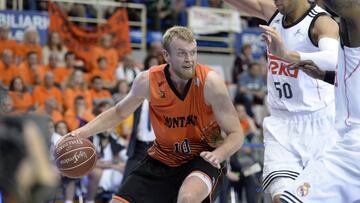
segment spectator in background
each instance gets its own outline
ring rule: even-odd
[[[54,98],[55,97],[48,97],[50,98],[46,99],[44,105],[40,106],[35,110],[34,114],[46,116],[51,118],[54,123],[55,123],[65,119],[64,118],[62,114],[58,109],[58,104]]]
[[[148,55],[144,60],[144,70],[148,70],[150,67],[155,66],[161,64],[158,56],[156,55]]]
[[[85,79],[84,73],[80,70],[74,70],[68,79],[65,90],[64,91],[63,97],[64,105],[66,110],[75,108],[74,107],[74,103],[75,99],[77,96],[83,96],[86,102],[86,109],[91,110],[93,106],[92,105],[92,100],[90,92],[88,89],[88,86]]]
[[[245,198],[247,203],[256,203],[256,180],[254,174],[261,171],[260,167],[255,168],[254,166],[259,164],[254,161],[253,152],[252,148],[248,146],[244,145],[241,149],[230,158],[230,165],[231,171],[236,173],[240,177],[237,179],[230,179],[230,184],[236,192],[238,197],[238,200],[242,200],[243,194],[245,194]],[[244,132],[245,138],[244,143],[250,143],[253,137],[258,134],[258,130],[253,119],[246,113],[244,106],[240,104],[236,104],[235,106],[239,117],[240,123]],[[250,166],[254,168],[253,170],[250,170]]]
[[[64,195],[65,203],[73,203],[73,200],[75,196],[76,186],[76,180],[78,179],[73,179],[66,177],[62,176],[64,177],[61,177],[61,182],[64,187]],[[55,132],[62,136],[63,136],[69,132],[69,129],[65,121],[63,120],[59,120],[61,121],[55,122]]]
[[[223,8],[223,0],[208,0],[208,7],[215,8]]]
[[[99,57],[97,60],[98,66],[95,70],[94,68],[90,74],[92,78],[96,76],[98,76],[103,80],[104,84],[103,84],[105,88],[110,89],[114,87],[116,83],[116,78],[114,74],[114,69],[111,69],[109,65],[106,57]]]
[[[122,151],[126,149],[122,146],[116,134],[110,129],[106,131],[98,134],[93,137],[93,143],[96,147],[96,151],[98,156],[98,160],[95,167],[92,171],[89,176],[89,182],[87,186],[87,192],[86,203],[93,203],[98,189],[102,191],[112,192],[115,193],[120,185],[122,180],[125,166],[125,158],[121,156]]]
[[[23,202],[45,202],[48,198],[53,193],[58,182],[58,178],[52,166],[48,156],[48,152],[45,138],[48,134],[42,134],[40,129],[47,131],[48,126],[42,125],[40,126],[36,119],[36,118],[12,117],[2,117],[0,121],[0,178],[0,190],[2,195],[1,199],[6,203]]]
[[[45,102],[48,98],[54,98],[56,103],[56,109],[61,112],[63,111],[63,105],[62,94],[60,90],[55,86],[54,79],[54,74],[51,72],[47,72],[45,75],[44,79],[44,83],[35,87],[32,93],[34,102],[36,106],[44,106]]]
[[[65,120],[68,125],[70,130],[74,130],[84,125],[94,118],[96,117],[86,108],[86,102],[84,97],[82,96],[76,96],[74,100],[74,106],[73,108],[69,108],[65,113]]]
[[[55,78],[54,79],[55,83],[63,88],[65,85],[66,81],[71,74],[75,69],[76,56],[74,52],[70,51],[67,51],[64,57],[65,65],[64,67],[59,67],[54,70],[54,74]]]
[[[33,107],[34,103],[31,95],[28,91],[21,77],[17,76],[15,77],[14,77],[10,83],[9,90],[10,90],[8,94],[12,98],[14,107],[16,110],[22,113],[24,113],[28,112],[29,109]]]
[[[133,125],[134,119],[134,114],[130,114],[127,118],[122,121],[115,127],[115,131],[118,135],[124,139],[124,140],[129,141],[130,136],[132,132]],[[129,91],[130,87],[126,80],[119,80],[117,86],[117,91],[114,95],[113,93],[113,100],[115,104],[121,101],[126,96]]]
[[[98,68],[98,59],[101,57],[105,57],[109,68],[112,72],[114,72],[118,64],[119,60],[118,54],[112,43],[113,38],[111,34],[105,34],[100,38],[99,45],[100,46],[95,46],[93,49],[93,59],[91,63],[91,71]]]
[[[16,40],[10,39],[9,36],[9,26],[7,25],[0,25],[0,53],[2,53],[5,49],[9,49],[10,50],[15,54],[17,50],[17,45],[18,47]]]
[[[0,63],[0,80],[3,86],[8,87],[9,85],[11,80],[16,76],[20,76],[20,69],[15,66],[13,52],[9,49],[4,49],[2,53],[2,57]]]
[[[163,25],[165,20],[170,20],[172,15],[171,4],[171,0],[147,0],[146,3],[147,11],[148,29],[154,31],[162,31],[166,30],[166,27],[162,26]]]
[[[125,80],[129,83],[127,84],[132,84],[133,81],[136,76],[140,71],[138,67],[135,67],[135,63],[130,54],[126,54],[122,59],[122,63],[120,63],[116,70],[116,76],[117,80]]]
[[[129,90],[129,86],[126,80],[119,80],[117,83],[115,93],[111,96],[113,97],[113,101],[116,103],[120,102],[127,94]]]
[[[91,87],[90,92],[93,103],[94,107],[95,106],[101,102],[103,101],[107,101],[112,102],[112,97],[110,93],[107,89],[104,89],[103,82],[102,78],[99,76],[93,76],[91,80]]]
[[[0,116],[9,115],[16,115],[21,113],[17,111],[16,110],[14,107],[13,101],[11,97],[8,95],[6,95],[2,98],[0,98]]]
[[[235,102],[238,103],[244,104],[247,113],[250,117],[254,117],[254,112],[253,114],[252,106],[254,103],[259,104],[263,104],[264,100],[265,95],[266,97],[266,83],[261,73],[261,68],[260,64],[256,63],[251,63],[248,70],[243,72],[240,76],[238,82],[238,93],[235,99]]]
[[[50,148],[49,153],[53,161],[54,157],[52,157],[55,151],[55,148],[62,135],[61,135],[55,131],[54,121],[51,118],[47,117],[48,119],[49,132],[50,140]]]
[[[43,71],[41,71],[45,73],[50,72],[55,73],[55,72],[59,67],[60,69],[59,64],[59,59],[57,53],[53,52],[52,52],[50,53],[49,54],[49,59],[48,57],[49,64],[47,64],[42,67]]]
[[[151,125],[149,114],[149,102],[145,99],[141,106],[137,108],[133,115],[133,124],[129,141],[129,144],[127,150],[128,161],[127,162],[124,174],[124,178],[123,182],[138,164],[145,158],[147,154],[147,150],[151,147],[155,139],[155,135],[153,129]],[[159,65],[159,61],[157,55],[148,55],[144,60],[144,71],[149,69],[153,66]]]
[[[249,68],[250,64],[253,63],[252,50],[251,45],[249,44],[243,44],[241,48],[240,55],[237,56],[234,62],[234,64],[232,72],[232,82],[236,84],[237,84],[241,73]]]
[[[147,53],[148,53],[147,55],[157,56],[159,61],[159,64],[162,64],[166,63],[166,62],[163,55],[163,49],[162,45],[160,41],[155,41],[151,43],[148,49]]]
[[[27,55],[30,51],[36,52],[38,57],[38,63],[41,63],[42,61],[42,49],[40,45],[40,40],[38,31],[33,27],[28,27],[24,33],[23,40],[23,41],[18,47],[17,52],[18,58],[19,56],[18,62],[21,62]]]
[[[120,154],[126,154],[124,153],[119,153],[125,149],[121,143],[121,139],[115,134],[113,130],[110,129],[106,131],[98,134],[91,138],[96,148],[98,159],[96,166],[89,176],[89,181],[87,186],[87,190],[86,203],[94,203],[95,197],[100,188],[100,191],[115,192],[120,184],[122,179],[122,173],[125,166],[124,162],[127,158]],[[110,108],[114,104],[104,101],[95,106],[94,111],[95,115],[98,115]]]
[[[26,56],[26,60],[25,60],[19,65],[20,73],[21,71],[21,76],[26,84],[30,86],[41,84],[44,78],[44,74],[45,74],[43,66],[39,63],[38,59],[38,55],[37,53],[33,51],[29,51]]]
[[[65,60],[64,62],[65,55],[67,52],[67,48],[63,45],[58,32],[52,32],[48,34],[48,38],[47,43],[42,49],[42,64],[46,65],[49,64],[50,53],[55,53],[58,59],[58,65],[61,66],[65,66]]]

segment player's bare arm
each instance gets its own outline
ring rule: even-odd
[[[276,7],[273,0],[226,0],[224,1],[234,6],[241,11],[246,13],[249,15],[260,18],[264,20],[268,21],[275,12],[276,11]]]
[[[144,71],[137,76],[134,81],[131,89],[127,96],[113,107],[102,113],[93,120],[84,126],[70,133],[70,134],[82,137],[88,137],[113,127],[120,122],[125,119],[139,107],[145,98],[149,98],[149,71]]]
[[[215,116],[215,118],[220,127],[225,133],[227,135],[224,141],[218,148],[211,152],[203,152],[200,154],[204,159],[210,163],[215,167],[220,168],[220,163],[233,154],[238,151],[241,146],[243,142],[243,134],[237,114],[229,96],[227,89],[224,83],[214,71],[209,72],[205,82],[205,100],[207,104],[211,106]]]
[[[290,69],[299,69],[301,70],[311,77],[317,79],[322,80],[330,84],[334,84],[335,82],[335,71],[325,71],[320,68],[314,62],[310,60],[303,60],[305,61],[301,61],[294,63],[291,64],[287,67]]]
[[[342,38],[343,42],[346,46],[353,47],[360,47],[360,36],[356,33],[360,33],[360,11],[359,13],[360,7],[360,0],[324,0],[325,4],[336,13],[341,17],[341,19],[340,23],[342,27]]]
[[[339,29],[338,24],[330,17],[325,15],[317,18],[314,25],[313,29],[311,30],[311,34],[313,42],[318,46],[320,50],[316,52],[307,53],[295,51],[292,51],[286,48],[282,39],[278,32],[272,27],[264,25],[259,25],[264,31],[263,39],[265,40],[271,53],[290,62],[296,62],[302,60],[311,60],[320,65],[321,63],[321,68],[325,70],[334,70],[336,66],[337,61],[337,57],[339,42]]]

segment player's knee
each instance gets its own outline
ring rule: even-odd
[[[178,197],[178,203],[192,203],[197,202],[199,201],[197,195],[196,195],[193,193],[189,191],[187,192],[181,192]]]

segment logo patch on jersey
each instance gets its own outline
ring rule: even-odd
[[[165,84],[165,81],[158,81],[159,93],[161,99],[162,99],[166,98],[165,91],[163,87],[163,84]]]
[[[195,79],[195,84],[198,88],[200,85],[200,80],[197,76]]]
[[[278,19],[274,21],[274,24],[277,23],[281,22],[280,21],[280,19]]]
[[[294,78],[297,78],[299,70],[297,69],[291,70],[287,68],[288,63],[285,61],[279,58],[272,55],[270,57],[269,55],[269,60],[268,69],[269,69],[271,74],[276,75],[281,75]]]
[[[304,183],[304,184],[298,187],[297,190],[297,194],[302,197],[303,197],[307,196],[309,192],[310,184],[308,183]]]
[[[302,35],[301,29],[299,28],[294,34],[295,36],[300,35]]]

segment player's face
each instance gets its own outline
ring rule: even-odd
[[[20,78],[16,78],[14,81],[14,87],[15,91],[21,92],[23,89],[23,84],[21,79]]]
[[[291,11],[292,11],[292,8],[295,7],[296,4],[295,4],[294,0],[274,0],[274,2],[277,8],[281,14],[286,15]]]
[[[170,64],[173,71],[177,76],[183,79],[187,80],[193,77],[193,76],[195,72],[195,67],[197,59],[197,45],[195,39],[194,41],[190,43],[176,37],[175,37],[170,44],[169,50],[164,53],[165,58],[168,63]]]

